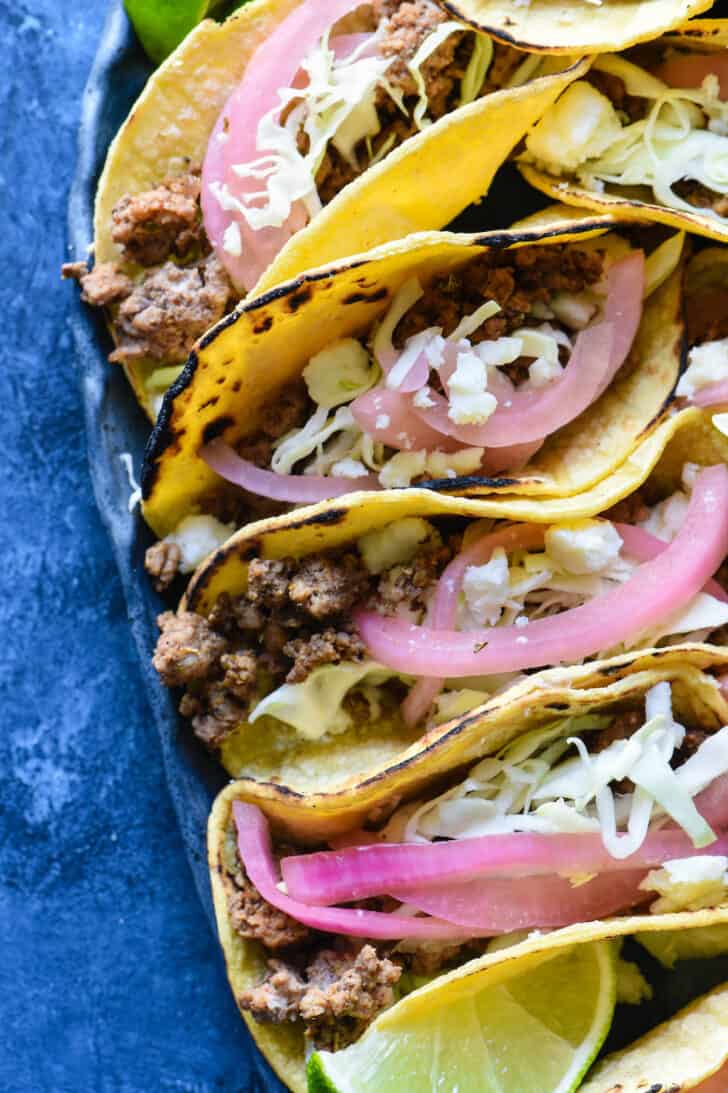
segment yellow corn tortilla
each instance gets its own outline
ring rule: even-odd
[[[227,868],[235,864],[235,838],[231,811],[233,800],[243,800],[260,806],[278,834],[303,846],[308,841],[325,841],[372,818],[383,819],[404,800],[417,795],[431,780],[495,751],[527,729],[571,715],[621,708],[631,699],[641,700],[648,689],[663,679],[671,681],[677,716],[698,718],[702,725],[718,727],[725,722],[726,704],[712,677],[701,669],[720,667],[726,656],[722,652],[695,647],[636,655],[597,669],[561,670],[562,684],[544,685],[513,703],[506,702],[486,715],[480,713],[449,733],[451,737],[421,750],[419,773],[413,766],[393,768],[383,777],[368,780],[333,794],[298,794],[281,785],[255,783],[249,779],[231,783],[217,797],[208,824],[208,856],[218,931],[234,996],[258,982],[265,972],[264,950],[258,943],[241,938],[232,928],[227,908]],[[540,935],[537,931],[526,941],[479,958],[435,979],[432,983],[397,1004],[418,1013],[447,1004],[448,985],[465,977],[482,976],[494,983],[512,973],[517,962],[519,973],[568,945],[655,931],[698,929],[728,922],[727,907],[698,912],[663,915],[636,915],[568,927]],[[276,1072],[296,1093],[305,1090],[303,1030],[292,1025],[262,1026],[243,1013],[250,1031]],[[653,1047],[659,1031],[646,1046],[636,1045],[634,1059],[604,1061],[609,1076],[649,1066],[659,1058]],[[693,1058],[681,1058],[682,1073],[706,1076],[715,1068],[713,1054],[704,1055],[705,1069],[695,1072]],[[723,1007],[723,1028],[728,1022],[728,1005]],[[666,1033],[669,1044],[676,1045],[674,1033]]]
[[[591,1078],[581,1088],[581,1093],[645,1093],[650,1090],[672,1090],[682,1093],[694,1088],[719,1070],[728,1060],[728,985],[724,984],[691,1004],[668,1021],[654,1029],[629,1048],[606,1058],[597,1065]]]
[[[713,0],[603,0],[599,5],[590,0],[532,0],[519,5],[510,0],[444,0],[443,5],[453,16],[481,29],[498,40],[526,50],[553,54],[615,52],[640,42],[652,39],[679,26],[690,18],[707,10]]]
[[[445,768],[471,755],[471,742],[487,732],[502,742],[519,709],[528,722],[537,723],[552,687],[561,696],[553,701],[572,701],[579,690],[598,687],[605,678],[618,678],[635,670],[636,663],[645,668],[678,662],[684,654],[693,665],[728,664],[728,652],[708,646],[680,646],[637,654],[633,653],[575,668],[556,668],[534,673],[487,702],[475,712],[426,732],[404,726],[398,712],[317,740],[303,740],[295,730],[272,718],[242,723],[223,741],[220,757],[229,774],[282,784],[295,794],[331,793],[359,785],[365,812],[395,783],[408,782],[422,767],[427,774],[434,755]],[[547,523],[593,515],[608,508],[640,486],[652,471],[648,488],[652,498],[667,495],[679,486],[683,463],[688,459],[708,465],[722,460],[728,453],[728,442],[699,410],[691,409],[664,420],[617,473],[608,477],[588,495],[553,500],[452,498],[424,489],[352,495],[250,525],[233,536],[196,570],[180,607],[207,616],[223,591],[234,597],[246,592],[248,564],[252,558],[302,557],[315,552],[346,547],[365,534],[405,517],[455,515]],[[722,699],[716,708],[724,715]]]
[[[524,86],[487,95],[431,124],[344,189],[307,228],[295,235],[256,286],[253,296],[308,269],[417,231],[440,227],[486,193],[496,171],[525,133],[571,81],[586,72],[589,63],[572,58],[548,63],[543,75]],[[256,50],[297,5],[298,0],[250,0],[221,24],[208,20],[200,23],[152,76],[110,148],[97,192],[95,216],[95,261],[117,261],[131,274],[136,268],[122,262],[121,252],[110,236],[112,206],[124,195],[142,192],[204,160],[208,140],[218,116]],[[130,361],[125,368],[136,395],[151,417],[156,416],[144,381],[161,362]]]
[[[166,400],[148,447],[142,477],[145,518],[159,536],[168,535],[184,516],[205,509],[220,481],[199,456],[200,449],[214,437],[220,436],[233,447],[256,431],[264,409],[289,382],[299,378],[310,357],[336,339],[365,332],[386,311],[394,294],[407,279],[417,275],[426,284],[436,275],[459,269],[489,247],[543,245],[590,239],[612,225],[612,219],[579,217],[506,233],[492,232],[482,235],[422,233],[304,275],[240,307],[205,336]],[[508,477],[441,480],[435,488],[442,494],[494,495],[506,493],[534,499],[564,497],[584,493],[615,472],[653,428],[669,402],[679,371],[683,330],[680,269],[646,300],[642,320],[631,354],[604,395],[574,421],[551,436],[524,470]]]
[[[555,176],[540,168],[526,163],[518,163],[519,170],[528,183],[560,203],[603,214],[612,214],[623,220],[650,221],[728,243],[728,222],[721,224],[719,220],[699,211],[691,212],[670,208],[656,203],[648,198],[627,197],[624,187],[607,184],[602,192],[590,190],[568,175]],[[728,48],[728,20],[695,20],[678,33],[666,35],[662,40],[662,44],[693,52],[716,52]],[[604,0],[605,9],[611,0]],[[649,188],[644,186],[645,194],[649,194]]]

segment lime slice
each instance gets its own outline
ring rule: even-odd
[[[454,1091],[463,1093],[569,1093],[576,1088],[595,1057],[610,1028],[616,997],[615,953],[609,941],[574,946],[523,970],[522,961],[499,967],[496,980],[493,967],[449,979],[440,989],[437,982],[412,994],[378,1018],[354,1045],[334,1053],[321,1051],[311,1056],[308,1068],[309,1093],[423,1093]]]

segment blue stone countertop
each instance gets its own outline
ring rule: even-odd
[[[0,371],[4,472],[0,478],[0,609],[2,615],[0,768],[3,772],[0,834],[0,1088],[7,1093],[118,1093],[246,1091],[251,1088],[243,1029],[227,987],[220,954],[196,895],[164,782],[158,740],[147,708],[110,545],[96,513],[87,466],[83,419],[68,318],[73,286],[60,282],[58,270],[66,255],[66,201],[74,165],[81,95],[107,12],[106,1],[0,0],[3,78],[0,84],[0,208],[2,212],[0,306],[8,339]]]

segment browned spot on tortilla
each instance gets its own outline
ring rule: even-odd
[[[351,294],[343,299],[342,304],[349,305],[361,302],[377,302],[387,298],[389,292],[385,286],[370,293],[362,292],[356,292]]]
[[[327,526],[340,523],[344,521],[348,514],[348,510],[339,508],[331,508],[320,513],[315,514],[302,520],[292,521],[288,524],[288,528],[295,529],[310,526]]]
[[[288,307],[291,312],[295,313],[301,306],[310,301],[312,294],[312,290],[310,286],[304,286],[288,298]]]
[[[253,332],[256,334],[261,334],[270,330],[273,324],[273,317],[270,315],[266,315],[259,320],[253,327]]]
[[[216,405],[219,400],[220,395],[215,395],[200,405],[199,410],[201,411],[207,408],[207,407]]]
[[[202,434],[203,445],[209,443],[214,439],[219,436],[230,426],[234,424],[234,419],[228,415],[224,415],[207,423],[204,428]]]

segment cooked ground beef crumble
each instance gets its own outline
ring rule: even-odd
[[[186,611],[162,613],[157,620],[161,631],[152,663],[167,686],[187,688],[179,709],[191,720],[195,733],[209,746],[215,748],[245,719],[248,707],[260,691],[268,693],[284,682],[299,683],[321,665],[362,661],[367,651],[350,618],[353,607],[365,602],[388,614],[406,611],[419,621],[424,615],[427,591],[432,588],[458,545],[459,537],[453,534],[445,547],[435,543],[423,550],[411,564],[394,566],[375,579],[367,572],[358,553],[316,554],[299,559],[254,560],[249,564],[247,593],[239,597],[221,594],[208,618]]]

